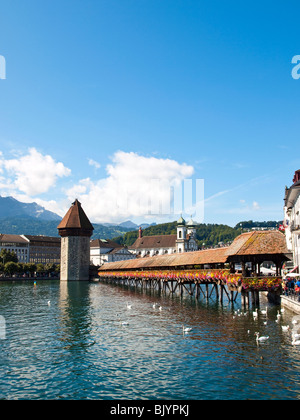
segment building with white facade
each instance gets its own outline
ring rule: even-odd
[[[95,239],[91,240],[90,247],[90,263],[96,266],[100,266],[106,262],[112,262],[124,260],[133,259],[137,257],[131,253],[127,248],[119,244],[108,239]]]
[[[283,225],[285,229],[286,241],[288,250],[292,252],[293,256],[293,265],[294,263],[293,271],[299,273],[300,259],[300,170],[296,170],[291,187],[285,189],[284,206],[284,218]]]
[[[191,219],[187,224],[185,221],[181,216],[177,223],[177,234],[161,235],[143,236],[141,227],[139,230],[139,236],[132,246],[128,249],[138,257],[143,257],[160,255],[194,251],[198,249],[196,238],[196,223]]]
[[[5,249],[16,254],[19,263],[52,263],[59,264],[60,262],[61,241],[59,237],[38,236],[28,235],[4,234],[0,234],[0,250]]]
[[[2,249],[15,253],[18,259],[18,262],[22,263],[26,263],[29,262],[29,240],[25,237],[23,235],[7,234],[0,234],[0,253]]]

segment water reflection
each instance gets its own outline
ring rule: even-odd
[[[222,305],[212,300],[200,299],[196,301],[193,297],[171,295],[97,283],[44,281],[35,285],[28,283],[0,283],[0,315],[6,319],[6,340],[0,340],[0,398],[9,399],[18,398],[77,399],[81,398],[108,399],[294,399],[299,397],[300,348],[291,345],[291,332],[283,332],[281,325],[291,324],[293,314],[286,311],[276,324],[277,307],[268,306],[268,316],[260,315],[254,320],[251,311],[245,312],[238,301],[234,304]],[[270,336],[268,342],[257,345],[255,331]],[[192,328],[189,333],[183,333],[182,324]],[[131,302],[132,308],[128,310],[125,302]],[[262,307],[268,303],[262,301]]]
[[[57,332],[59,338],[64,345],[64,349],[72,351],[82,351],[87,347],[94,343],[94,341],[90,336],[91,314],[91,303],[89,294],[90,286],[88,282],[65,282],[67,281],[59,283],[59,302],[58,304],[60,312],[59,323],[59,328]]]

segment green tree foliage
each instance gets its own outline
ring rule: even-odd
[[[12,275],[18,273],[19,267],[17,263],[12,261],[8,261],[4,266],[4,273],[10,275]]]
[[[241,223],[243,231],[246,229],[251,229],[254,227],[260,227],[277,228],[280,222],[276,221],[260,222],[247,221],[249,222],[240,222],[234,227],[222,224],[199,224],[196,228],[196,238],[199,248],[216,246],[220,243],[226,244],[233,241],[241,232]],[[150,226],[142,231],[144,236],[176,234],[177,230],[177,223],[175,220],[174,222],[161,224]],[[113,238],[114,241],[129,247],[133,244],[138,237],[138,230],[136,230],[123,234],[125,235]]]
[[[29,274],[32,275],[33,275],[37,268],[36,264],[32,263],[25,263],[24,266],[24,272]]]
[[[13,262],[17,263],[18,261],[18,259],[16,254],[14,251],[10,251],[5,249],[2,249],[0,253],[0,261],[4,264],[6,264],[8,262]]]

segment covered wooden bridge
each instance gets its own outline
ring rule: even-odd
[[[250,303],[249,294],[254,305],[259,303],[259,291],[280,292],[282,279],[280,275],[283,263],[291,258],[287,249],[284,234],[278,231],[254,231],[240,234],[230,246],[177,254],[167,254],[158,256],[141,258],[103,264],[98,271],[99,278],[108,281],[146,288],[153,288],[167,290],[173,293],[178,290],[181,294],[185,291],[198,298],[201,294],[207,298],[211,297],[213,292],[218,300],[222,301],[225,294],[230,301],[235,301],[239,292],[245,305]],[[276,276],[267,277],[260,275],[260,265],[267,260],[276,264]],[[240,264],[241,270],[236,270],[236,264]]]

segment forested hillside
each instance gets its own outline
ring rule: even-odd
[[[261,228],[266,227],[278,228],[280,222],[275,221],[261,222],[255,222],[251,221],[243,221],[239,223],[234,227],[221,224],[201,224],[197,225],[196,233],[196,237],[199,247],[208,247],[217,245],[221,242],[226,243],[231,241],[243,231],[257,227]],[[60,221],[48,220],[42,220],[30,217],[14,217],[10,218],[0,219],[0,233],[13,234],[20,234],[54,236],[58,236],[57,226]],[[99,224],[93,224],[94,230],[92,238],[111,239],[121,244],[128,246],[132,245],[138,236],[138,229],[133,230],[133,228],[121,226],[107,226]],[[143,236],[161,235],[176,234],[177,222],[173,222],[154,225],[148,227],[143,230]]]
[[[196,230],[196,237],[199,247],[208,247],[217,245],[221,242],[225,244],[232,241],[243,231],[257,227],[261,228],[264,227],[278,227],[280,222],[273,221],[265,222],[242,221],[234,227],[231,227],[227,225],[219,224],[198,224]],[[174,222],[161,224],[149,227],[143,230],[143,236],[161,235],[176,234],[177,223],[175,220]],[[117,242],[126,246],[130,246],[134,243],[138,236],[138,230],[128,232],[123,235],[113,238]]]

